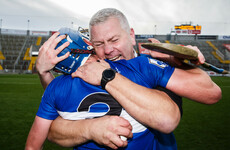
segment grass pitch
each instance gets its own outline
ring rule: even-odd
[[[207,150],[205,149],[214,150],[218,149],[222,150],[226,150],[230,148],[230,115],[229,111],[230,105],[230,77],[213,77],[212,79],[222,88],[222,97],[221,101],[213,105],[207,105],[196,103],[186,99],[183,100],[183,108],[184,112],[180,123],[174,133],[175,134],[179,150]],[[0,75],[0,146],[2,150],[17,149],[24,149],[25,144],[28,133],[32,124],[40,102],[43,93],[43,89],[37,75]],[[47,141],[44,146],[44,150],[73,149],[71,148],[63,148]]]
[[[217,103],[213,105],[207,105],[201,104],[185,99],[183,101],[183,112],[184,110],[183,116],[179,125],[174,133],[175,135],[179,150],[228,150],[230,147],[230,114],[229,110],[230,106],[230,77],[212,77],[213,81],[219,85],[222,90],[222,99]]]

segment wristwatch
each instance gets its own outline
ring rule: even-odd
[[[105,69],[102,74],[101,85],[102,89],[105,89],[105,87],[107,83],[115,78],[115,74],[118,73],[116,71],[110,68],[109,69]]]

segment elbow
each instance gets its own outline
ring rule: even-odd
[[[55,132],[53,130],[52,126],[51,126],[48,133],[47,137],[47,141],[48,140],[51,142],[58,144],[57,141],[57,137],[56,139],[54,134]]]
[[[47,136],[47,140],[53,143],[57,144],[61,146],[64,146],[59,143],[59,139],[56,138],[52,130],[53,129],[50,129]]]
[[[47,134],[47,138],[50,142],[54,142],[53,137],[51,132],[49,130],[48,136]]]
[[[180,120],[180,117],[176,118],[174,118],[170,117],[172,118],[167,118],[169,119],[163,122],[161,132],[166,133],[164,134],[168,134],[174,131],[178,125]]]
[[[212,91],[214,91],[209,93],[211,93],[209,97],[210,97],[206,104],[210,105],[213,104],[214,104],[220,101],[222,97],[222,92],[220,87],[216,85],[215,88],[214,87]]]
[[[25,150],[30,150],[43,149],[40,147],[41,148],[34,146],[37,144],[27,143],[26,142]]]
[[[174,131],[178,125],[180,121],[181,118],[180,113],[177,113],[173,115],[169,114],[171,115],[165,115],[161,116],[159,120],[156,125],[153,124],[155,123],[151,124],[155,126],[153,126],[150,128],[153,128],[163,133],[168,134]]]
[[[25,150],[33,150],[33,148],[28,145],[26,145]]]
[[[25,150],[37,150],[32,146],[27,146],[26,145]]]

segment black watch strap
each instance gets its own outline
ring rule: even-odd
[[[107,83],[115,78],[116,71],[110,68],[109,69],[105,69],[102,74],[101,85],[102,89],[105,89],[105,87]]]

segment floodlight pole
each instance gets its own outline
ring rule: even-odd
[[[2,28],[2,23],[3,19],[0,19],[0,28]]]
[[[71,25],[72,30],[73,28],[74,22],[72,20]]]
[[[0,19],[0,35],[1,33],[2,27],[2,23],[3,19]]]
[[[27,28],[27,36],[29,36],[29,28],[30,20],[28,19],[27,23],[28,21]]]
[[[29,30],[30,20],[26,21],[28,22],[27,30]]]

